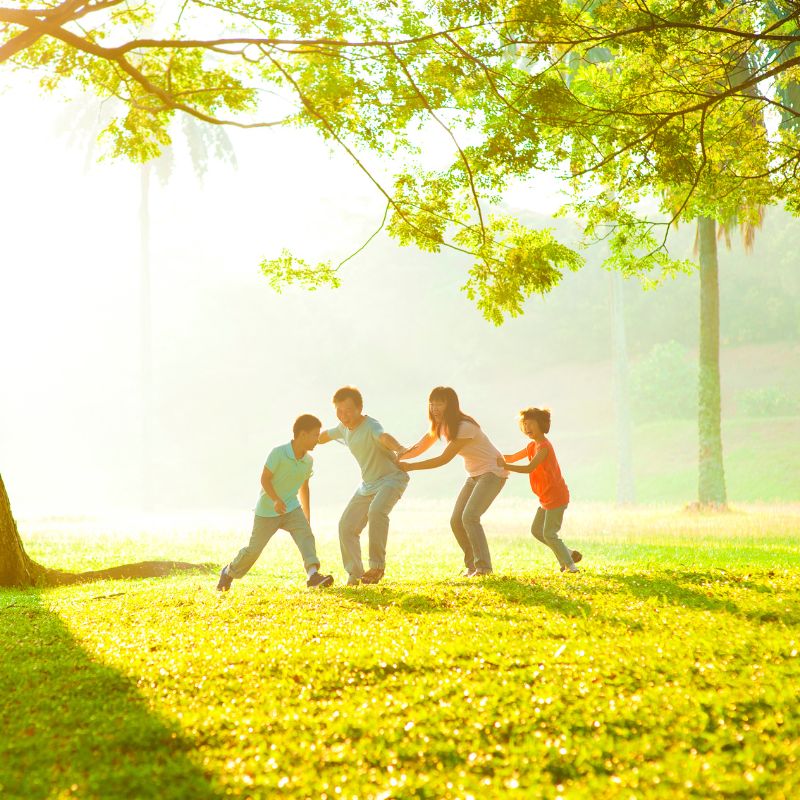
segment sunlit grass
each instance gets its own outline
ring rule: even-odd
[[[559,575],[553,556],[528,534],[531,504],[508,502],[492,510],[486,519],[497,575],[477,583],[455,577],[460,565],[443,504],[397,512],[385,581],[376,587],[343,588],[333,512],[322,511],[316,526],[323,566],[333,570],[338,584],[326,593],[305,590],[299,558],[287,534],[273,539],[253,571],[226,596],[215,593],[216,575],[194,574],[163,580],[103,583],[37,592],[0,592],[2,640],[0,797],[265,797],[362,798],[611,797],[794,797],[799,790],[800,724],[794,711],[800,670],[800,508],[746,507],[729,514],[699,515],[668,509],[618,511],[603,506],[569,510],[563,532],[567,543],[585,552],[580,576]],[[248,538],[249,518],[155,519],[43,521],[23,531],[33,556],[51,565],[79,569],[157,557],[225,563]]]

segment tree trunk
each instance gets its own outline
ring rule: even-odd
[[[152,510],[153,504],[152,479],[152,344],[151,310],[150,251],[150,216],[149,203],[152,166],[149,162],[140,166],[140,206],[139,213],[140,251],[140,368],[141,390],[141,503],[145,510]]]
[[[628,356],[624,312],[623,281],[622,276],[617,272],[611,272],[612,355],[614,374],[614,398],[617,450],[617,473],[616,500],[619,505],[635,503],[635,484],[633,467]]]
[[[21,540],[11,511],[10,502],[0,474],[0,587],[26,588],[34,585],[53,586],[112,579],[133,579],[166,576],[176,571],[195,569],[206,571],[214,569],[213,565],[170,561],[148,561],[122,565],[105,569],[76,573],[46,568],[30,559],[25,550]]]
[[[10,502],[0,474],[0,586],[15,586],[24,587],[32,585],[34,581],[31,567],[32,563],[25,551],[18,533],[17,527],[11,511]]]
[[[700,280],[700,319],[698,421],[699,446],[698,499],[700,505],[726,506],[727,500],[723,461],[721,426],[721,400],[719,354],[720,317],[719,310],[719,286],[716,229],[716,221],[702,216],[698,221]]]

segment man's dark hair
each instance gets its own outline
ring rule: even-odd
[[[363,409],[363,399],[361,393],[356,387],[350,386],[344,386],[336,391],[333,397],[332,402],[335,404],[344,401],[348,399],[352,399],[359,410]]]
[[[316,417],[310,414],[303,414],[297,418],[293,425],[293,435],[296,439],[300,432],[308,431],[320,428],[321,430],[322,425],[321,421]]]

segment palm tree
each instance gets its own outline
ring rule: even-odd
[[[152,355],[152,307],[150,234],[151,230],[150,208],[154,173],[162,185],[166,185],[173,173],[175,157],[174,145],[163,148],[159,157],[137,165],[139,172],[139,258],[140,403],[141,412],[140,501],[143,509],[152,510],[154,504],[153,489],[153,432],[154,406]],[[226,162],[236,169],[237,163],[233,146],[224,128],[202,123],[185,114],[181,119],[183,138],[195,174],[201,182],[212,158]],[[85,147],[87,169],[94,159],[98,130],[102,130],[110,116],[110,111],[105,102],[87,100],[82,98],[60,120],[59,129],[66,134],[70,143]]]

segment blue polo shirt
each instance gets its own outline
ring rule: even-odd
[[[276,493],[282,499],[286,506],[286,514],[301,507],[297,494],[300,487],[313,473],[313,460],[308,452],[300,460],[295,456],[291,442],[274,448],[270,453],[265,464],[272,474],[272,483]],[[255,515],[265,517],[275,517],[279,515],[271,498],[262,489],[255,510]]]
[[[378,440],[384,431],[380,423],[372,417],[366,416],[352,432],[342,424],[327,431],[328,436],[333,440],[339,440],[347,446],[359,464],[363,482],[358,491],[364,495],[374,494],[382,486],[388,483],[394,483],[403,487],[409,482],[409,475],[399,468],[391,453]]]

